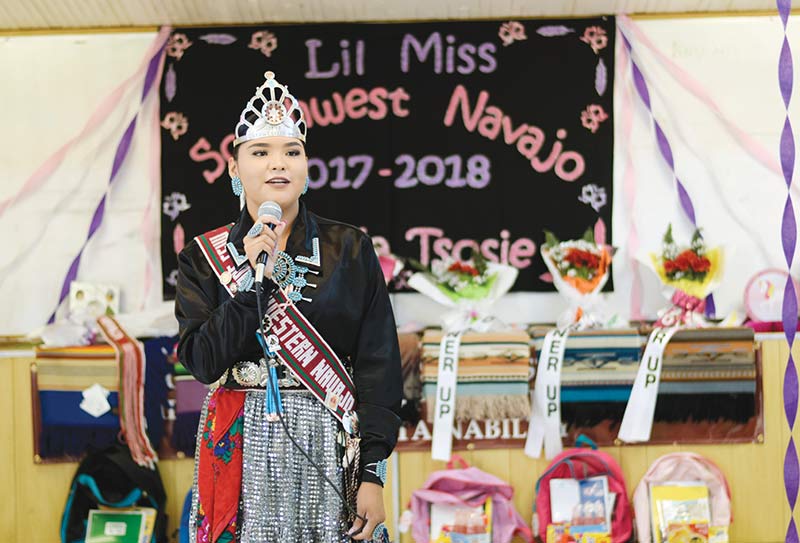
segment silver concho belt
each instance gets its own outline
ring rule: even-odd
[[[248,388],[265,388],[269,377],[269,365],[262,357],[258,362],[252,361],[242,361],[235,363],[231,369],[230,374],[237,385]],[[282,388],[294,388],[300,386],[300,382],[295,379],[291,373],[284,367],[280,366],[276,363],[278,374],[278,385]],[[233,383],[226,382],[226,387]],[[224,379],[223,382],[230,380]]]

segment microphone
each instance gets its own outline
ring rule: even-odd
[[[273,201],[266,201],[259,206],[258,213],[258,217],[267,216],[272,216],[279,220],[282,218],[282,210],[279,204]],[[267,260],[269,256],[266,252],[262,252],[258,257],[255,278],[255,282],[259,285],[262,283],[264,275]],[[268,224],[269,228],[274,230],[275,224]]]

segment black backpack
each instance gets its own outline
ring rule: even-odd
[[[61,522],[61,543],[81,543],[85,541],[89,510],[98,508],[100,504],[112,507],[127,507],[138,506],[154,508],[157,513],[152,543],[166,543],[167,516],[165,507],[166,496],[161,478],[157,467],[152,470],[137,465],[133,460],[127,447],[120,445],[114,445],[106,449],[88,454],[81,462],[73,478]]]

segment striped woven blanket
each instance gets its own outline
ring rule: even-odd
[[[456,401],[456,420],[483,419],[523,418],[530,414],[529,385],[530,363],[530,337],[525,331],[507,331],[509,332],[466,333],[462,336],[459,354]],[[422,341],[421,377],[426,416],[428,420],[432,420],[438,373],[439,346],[444,333],[440,330],[429,329],[425,331]]]
[[[119,411],[119,371],[113,346],[103,344],[90,346],[49,348],[39,346],[35,351],[35,362],[31,364],[31,387],[33,410],[35,455],[43,459],[78,458],[89,448],[103,448],[117,441],[120,430]],[[147,422],[147,434],[155,447],[164,433],[164,414],[167,403],[167,376],[169,370],[164,349],[172,340],[168,338],[155,338],[144,342],[146,369],[144,384],[144,416]],[[111,407],[110,411],[96,418],[80,408],[82,392],[97,383],[110,392],[107,400]]]
[[[704,328],[678,331],[666,346],[655,416],[656,423],[682,424],[688,421],[711,421],[715,424],[749,424],[760,410],[757,404],[758,391],[756,347],[752,330],[748,328]],[[650,330],[599,330],[575,332],[567,338],[562,375],[562,419],[570,432],[589,431],[596,425],[609,425],[612,429],[618,426],[639,367],[639,360]],[[545,333],[552,327],[531,327],[532,353],[536,365],[536,354],[542,345]]]
[[[109,346],[88,346],[90,347],[36,348],[36,362],[31,365],[31,378],[34,415],[35,454],[44,459],[62,457],[78,457],[89,447],[105,447],[115,442],[120,429],[118,413],[118,371],[114,349]],[[97,418],[79,408],[83,398],[82,391],[97,383],[110,392],[107,400],[113,409]]]

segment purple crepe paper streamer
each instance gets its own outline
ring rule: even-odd
[[[660,153],[669,167],[676,183],[676,187],[681,207],[696,229],[697,221],[693,203],[685,187],[677,175],[674,165],[674,160],[671,147],[665,133],[656,119],[652,109],[648,87],[645,79],[633,56],[632,46],[626,35],[620,30],[624,44],[629,53],[635,89],[645,105],[652,120],[656,136],[656,140]],[[713,295],[709,294],[706,299],[706,305],[705,312],[707,316],[714,317],[716,310]]]
[[[70,285],[76,278],[82,255],[87,245],[101,225],[104,216],[107,192],[101,199],[93,215],[87,236],[78,253],[70,266],[63,283],[58,302],[48,322],[54,322],[56,313],[60,305],[69,293]],[[114,181],[129,151],[135,129],[138,116],[138,111],[126,129],[117,147],[108,184],[109,188]],[[164,51],[166,40],[159,50],[154,54],[149,63],[146,74],[140,103],[144,102],[152,88],[156,78],[161,57]]]
[[[791,350],[796,334],[798,309],[795,289],[791,277],[787,276],[782,309],[782,321],[785,337],[789,347],[789,354],[783,382],[783,392],[784,410],[789,429],[789,440],[784,459],[784,482],[787,499],[792,512],[786,534],[785,542],[798,543],[799,539],[793,511],[797,501],[800,482],[800,465],[792,434],[796,419],[798,404],[798,374]],[[781,136],[779,150],[782,169],[787,188],[787,197],[781,225],[781,240],[788,271],[790,272],[797,241],[797,225],[790,192],[795,161],[795,140],[789,116],[789,105],[791,98],[793,82],[793,64],[792,55],[786,31],[791,8],[791,0],[777,0],[777,6],[784,29],[784,38],[780,53],[778,75],[779,85],[786,112],[786,116]]]

